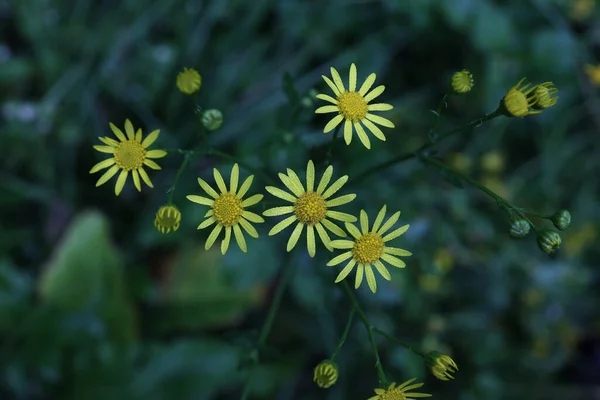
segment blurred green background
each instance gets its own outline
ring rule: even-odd
[[[320,175],[330,135],[321,134],[328,117],[313,113],[322,102],[310,96],[310,89],[330,94],[321,77],[334,65],[346,82],[349,64],[356,62],[360,81],[373,71],[387,88],[380,100],[395,105],[386,115],[397,127],[386,130],[387,142],[374,141],[368,151],[355,139],[350,147],[340,143],[333,149],[334,174],[352,176],[425,143],[435,109],[454,71],[469,68],[477,84],[469,95],[450,97],[439,126],[444,131],[495,110],[502,95],[525,75],[534,83],[552,81],[560,89],[558,105],[540,115],[519,119],[500,118],[437,145],[436,154],[522,207],[550,214],[563,207],[571,210],[573,221],[556,256],[550,257],[538,250],[533,233],[518,242],[508,235],[510,223],[491,200],[472,187],[457,185],[413,159],[343,189],[359,195],[344,211],[376,213],[383,204],[402,213],[400,224],[411,223],[411,229],[393,245],[413,251],[406,269],[392,271],[392,283],[380,279],[376,296],[363,284],[357,295],[373,323],[418,347],[449,353],[461,368],[452,382],[436,381],[417,356],[377,336],[385,371],[397,382],[416,377],[426,385],[420,390],[442,399],[600,399],[599,185],[600,163],[600,111],[598,91],[583,72],[585,63],[595,64],[600,42],[600,12],[590,0],[332,0],[328,1],[280,0],[149,1],[145,0],[0,0],[0,98],[1,102],[0,213],[0,399],[239,399],[251,360],[258,354],[261,361],[251,381],[253,399],[365,399],[379,383],[365,330],[357,319],[338,360],[341,378],[329,391],[312,383],[313,366],[331,355],[351,307],[334,281],[337,269],[324,266],[330,258],[322,246],[311,260],[301,244],[288,256],[284,246],[290,231],[268,238],[272,220],[259,227],[260,239],[249,239],[247,255],[233,244],[226,256],[203,248],[209,230],[196,231],[206,209],[184,199],[186,194],[201,194],[195,177],[211,180],[213,166],[228,178],[231,162],[213,157],[195,158],[182,175],[173,198],[184,218],[178,232],[162,236],[153,227],[154,213],[163,203],[183,156],[170,153],[150,175],[155,187],[136,192],[130,180],[119,197],[114,197],[114,179],[97,189],[89,169],[105,157],[92,149],[99,136],[110,136],[109,121],[121,127],[126,117],[145,132],[162,130],[154,148],[188,148],[198,141],[195,101],[176,90],[175,77],[185,67],[197,69],[204,77],[197,104],[222,110],[226,122],[208,138],[211,146],[230,153],[273,176],[289,167],[302,174],[310,157]],[[265,347],[257,348],[257,339],[283,265],[291,263],[295,273]],[[257,175],[250,193],[263,192],[264,181]],[[252,172],[242,168],[242,179]]]

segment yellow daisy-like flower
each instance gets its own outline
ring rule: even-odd
[[[317,98],[335,104],[319,107],[314,113],[339,113],[325,125],[324,132],[326,133],[334,129],[344,120],[344,138],[347,145],[351,144],[353,126],[361,142],[366,148],[370,150],[370,141],[361,123],[371,131],[376,138],[385,142],[386,138],[381,129],[373,123],[392,128],[396,126],[389,120],[369,112],[374,111],[387,111],[393,109],[392,105],[384,103],[372,104],[367,104],[382,94],[386,86],[380,85],[367,94],[375,80],[376,74],[371,72],[358,91],[356,91],[357,81],[357,70],[354,62],[350,66],[348,91],[346,90],[337,70],[331,67],[332,82],[327,76],[322,76],[325,81],[335,94],[336,98],[323,94],[317,94]]]
[[[202,80],[201,75],[194,69],[184,68],[184,71],[179,73],[177,77],[176,83],[179,90],[185,94],[191,95],[199,90],[201,86]]]
[[[214,243],[221,231],[225,228],[225,236],[221,243],[221,253],[225,254],[229,246],[232,230],[238,245],[243,252],[247,252],[246,242],[240,226],[252,237],[257,238],[259,234],[249,222],[263,223],[264,219],[258,215],[244,209],[260,202],[264,196],[260,194],[253,195],[244,200],[243,198],[251,186],[254,176],[249,176],[238,189],[239,171],[237,162],[231,169],[230,186],[229,191],[218,169],[213,169],[214,178],[221,193],[217,193],[207,182],[198,177],[199,186],[213,199],[195,195],[187,195],[187,199],[195,203],[212,207],[205,215],[206,219],[196,229],[203,229],[216,223],[205,244],[205,249],[208,250]]]
[[[600,65],[596,65],[586,64],[585,67],[585,73],[587,74],[590,81],[593,85],[600,86]]]
[[[153,186],[147,174],[143,168],[144,165],[156,170],[162,169],[152,159],[162,158],[168,153],[163,150],[146,150],[158,137],[160,130],[153,130],[142,142],[142,130],[138,129],[136,133],[131,123],[128,119],[125,122],[125,129],[126,135],[112,123],[109,124],[112,131],[119,141],[113,139],[108,137],[99,137],[98,139],[106,145],[95,145],[94,149],[100,152],[105,153],[112,154],[112,157],[96,164],[92,168],[89,173],[94,173],[106,168],[110,167],[99,179],[96,184],[97,187],[105,183],[111,178],[120,170],[121,170],[115,186],[115,193],[118,197],[124,186],[130,170],[133,178],[134,185],[138,191],[141,191],[140,178],[152,189]]]
[[[367,400],[412,400],[418,398],[431,397],[431,394],[408,392],[411,390],[416,389],[423,386],[424,383],[410,384],[417,379],[415,378],[408,380],[398,386],[394,383],[389,386],[387,390],[378,388],[374,390],[376,395]]]
[[[534,93],[537,86],[534,86],[525,92],[525,90],[529,87],[530,83],[521,86],[526,79],[527,78],[523,78],[514,86],[509,90],[500,102],[500,109],[503,114],[509,117],[523,117],[529,115],[541,113],[543,111],[532,109],[538,100]]]
[[[331,242],[332,247],[338,249],[349,249],[348,251],[332,259],[326,266],[334,266],[351,259],[342,271],[337,276],[335,283],[342,282],[358,263],[355,284],[356,290],[361,285],[364,273],[369,287],[374,294],[376,290],[376,282],[372,267],[373,265],[386,280],[391,281],[391,275],[381,260],[399,268],[404,268],[406,264],[396,256],[408,256],[413,255],[409,251],[397,248],[385,246],[385,243],[405,233],[410,228],[408,224],[401,227],[385,235],[388,230],[397,222],[400,216],[400,212],[396,212],[382,225],[386,211],[385,204],[378,214],[370,231],[368,217],[363,209],[360,213],[360,223],[361,231],[349,222],[345,224],[346,229],[356,240],[336,240]]]
[[[160,207],[155,216],[154,225],[160,233],[168,233],[172,230],[177,231],[180,225],[181,219],[181,214],[179,210],[173,205],[166,204]]]
[[[294,204],[293,205],[273,208],[266,210],[262,215],[267,216],[278,216],[293,213],[293,214],[277,224],[270,230],[269,236],[275,235],[296,221],[298,222],[287,243],[287,252],[291,251],[296,244],[306,224],[307,230],[307,246],[310,257],[314,257],[316,252],[315,237],[315,228],[326,249],[333,251],[329,244],[331,240],[324,228],[341,237],[347,236],[343,230],[328,219],[329,218],[345,222],[356,222],[356,217],[346,213],[330,210],[330,208],[349,203],[355,198],[357,194],[348,194],[328,200],[333,195],[348,181],[348,175],[342,176],[326,189],[331,179],[333,172],[333,167],[329,166],[325,171],[315,191],[314,189],[315,177],[314,163],[310,160],[307,165],[306,180],[306,189],[302,184],[296,173],[290,169],[287,169],[287,175],[279,172],[279,177],[283,183],[293,194],[272,186],[267,186],[266,190],[273,195]]]

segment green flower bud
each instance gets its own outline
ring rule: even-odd
[[[564,209],[563,209],[556,212],[552,215],[550,219],[555,227],[560,230],[564,230],[570,225],[571,219],[571,215],[569,211]]]
[[[339,371],[337,364],[330,360],[324,360],[315,367],[314,372],[314,380],[320,388],[328,388],[335,384],[338,378]]]
[[[436,351],[432,351],[426,354],[425,359],[426,364],[430,367],[432,374],[438,379],[446,381],[450,379],[454,379],[451,374],[455,373],[458,369],[457,364],[447,355],[440,353]]]
[[[550,230],[544,230],[539,233],[537,240],[540,249],[546,253],[550,254],[555,252],[560,246],[561,242],[561,238],[558,232]]]
[[[220,110],[216,109],[209,109],[204,111],[202,115],[202,123],[204,127],[210,131],[213,131],[219,129],[223,122],[223,116]]]
[[[552,82],[546,82],[536,86],[534,91],[534,95],[536,99],[536,102],[533,106],[533,108],[540,109],[544,109],[549,108],[555,105],[557,101],[558,97],[556,96],[552,96],[558,93],[558,89],[554,87]]]
[[[451,82],[451,87],[454,93],[459,94],[464,94],[470,91],[474,85],[474,81],[471,73],[467,70],[461,70],[463,71],[456,72],[452,75]]]
[[[180,225],[181,219],[181,214],[179,210],[173,205],[166,204],[160,207],[155,216],[154,225],[160,233],[168,233],[172,230],[177,231]]]
[[[530,231],[531,226],[530,226],[529,222],[523,219],[516,219],[512,224],[510,230],[510,235],[515,238],[522,238],[526,236]]]

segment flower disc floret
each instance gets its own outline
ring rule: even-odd
[[[423,386],[424,383],[410,384],[416,380],[416,377],[405,382],[398,386],[393,382],[387,389],[375,389],[376,396],[371,397],[367,400],[412,400],[410,399],[429,397],[432,395],[430,394],[411,392],[408,391],[419,388]]]
[[[106,168],[110,168],[97,180],[96,186],[102,185],[115,175],[119,170],[121,171],[118,177],[115,187],[115,194],[118,196],[121,192],[126,182],[129,173],[131,173],[135,187],[139,191],[141,191],[140,177],[148,187],[153,187],[149,177],[143,167],[147,166],[152,169],[159,170],[162,168],[151,159],[163,158],[167,153],[163,150],[148,150],[148,147],[153,144],[159,135],[159,130],[152,131],[146,138],[142,140],[142,129],[135,131],[131,122],[127,119],[125,122],[125,134],[113,124],[109,123],[110,128],[118,140],[107,137],[101,137],[97,138],[105,145],[95,145],[94,149],[100,152],[111,154],[112,157],[98,163],[91,168],[90,173],[94,173]]]
[[[368,104],[384,92],[386,86],[380,85],[370,91],[376,77],[375,73],[370,74],[357,91],[357,70],[354,63],[350,65],[348,90],[344,85],[338,72],[335,68],[331,67],[330,70],[333,81],[326,76],[322,76],[335,95],[335,98],[325,94],[317,94],[316,97],[332,104],[316,108],[315,113],[337,113],[325,126],[323,132],[326,133],[331,131],[344,121],[343,129],[345,143],[349,145],[352,139],[353,131],[356,131],[360,141],[366,148],[370,150],[370,140],[365,131],[365,127],[378,139],[385,141],[386,137],[376,124],[390,128],[396,127],[391,121],[378,115],[372,114],[373,111],[387,111],[393,109],[392,105],[386,103]]]
[[[154,225],[160,233],[168,233],[172,230],[177,231],[180,225],[181,219],[181,214],[179,210],[175,206],[171,205],[165,205],[160,207],[155,216]]]
[[[383,254],[384,244],[382,237],[376,233],[369,233],[358,238],[355,242],[352,250],[352,254],[355,260],[360,264],[371,264],[376,262],[381,256]]]
[[[303,185],[298,176],[293,170],[287,168],[287,174],[280,173],[279,178],[290,193],[273,186],[267,186],[266,190],[276,197],[292,203],[292,205],[270,208],[262,214],[271,217],[293,213],[275,225],[269,232],[269,236],[274,235],[296,222],[297,223],[287,243],[287,252],[291,251],[296,245],[305,226],[307,233],[307,248],[310,256],[314,257],[316,252],[315,229],[321,241],[328,250],[332,250],[329,244],[331,240],[326,229],[338,236],[342,237],[346,236],[345,232],[329,219],[338,220],[344,222],[355,222],[356,218],[348,214],[332,210],[332,208],[349,203],[355,198],[356,194],[347,194],[336,198],[330,199],[348,180],[348,176],[343,176],[330,185],[329,184],[333,174],[333,167],[329,166],[325,171],[315,190],[315,170],[314,163],[309,159],[306,174],[306,186]]]
[[[233,194],[231,193],[225,193],[218,197],[215,201],[213,205],[214,216],[217,222],[224,226],[229,227],[237,224],[241,218],[244,210],[242,206],[242,201]]]
[[[237,162],[232,168],[231,172],[229,190],[226,185],[221,174],[217,169],[213,169],[213,173],[219,192],[215,191],[204,179],[198,178],[199,185],[211,198],[188,194],[187,199],[195,203],[207,206],[211,208],[205,215],[206,219],[196,229],[204,229],[216,223],[205,244],[205,250],[210,249],[221,232],[225,230],[225,236],[221,243],[221,251],[224,255],[228,249],[232,234],[234,235],[237,243],[242,251],[247,252],[247,246],[242,229],[252,237],[257,238],[258,234],[256,230],[249,222],[262,223],[265,219],[254,213],[245,209],[262,201],[263,194],[257,194],[244,199],[253,181],[253,175],[249,176],[238,189],[239,171]]]
[[[312,225],[314,225],[326,217],[327,208],[325,199],[319,193],[313,192],[306,192],[300,196],[294,205],[294,211],[298,221]]]
[[[503,98],[500,103],[500,109],[503,114],[509,117],[523,117],[529,115],[542,113],[540,110],[533,110],[532,107],[536,104],[538,100],[534,94],[535,86],[525,91],[530,86],[530,82],[521,87],[526,78],[523,78],[519,83],[510,89]]]

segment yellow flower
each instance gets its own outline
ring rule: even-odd
[[[172,229],[174,232],[177,231],[180,225],[181,218],[181,214],[179,210],[173,205],[166,204],[160,207],[156,214],[154,224],[158,231],[162,233],[169,233]]]
[[[350,66],[348,91],[346,90],[337,70],[331,67],[332,82],[327,76],[322,76],[325,81],[335,94],[336,98],[323,94],[317,94],[317,98],[335,104],[319,107],[314,113],[339,113],[328,122],[324,129],[325,134],[334,129],[344,120],[344,138],[347,145],[351,144],[353,126],[361,142],[366,148],[370,150],[370,141],[361,123],[372,132],[375,137],[383,141],[387,140],[382,131],[374,123],[391,128],[396,126],[387,119],[370,113],[370,111],[384,111],[391,110],[393,106],[385,103],[367,104],[384,92],[386,86],[380,85],[367,94],[374,82],[376,77],[375,72],[369,75],[357,92],[357,70],[354,63]]]
[[[455,373],[458,369],[457,365],[452,358],[447,355],[440,353],[436,351],[432,351],[427,353],[425,359],[426,364],[430,367],[432,374],[438,379],[446,381],[454,378],[451,374]]]
[[[526,91],[530,84],[529,83],[521,87],[521,85],[527,78],[523,78],[514,86],[509,90],[500,102],[500,109],[503,114],[509,117],[523,117],[529,115],[541,113],[543,111],[530,109],[536,104],[537,99],[534,93],[533,93],[537,86],[535,86]]]
[[[590,64],[586,64],[585,67],[585,73],[587,74],[590,81],[593,85],[600,86],[600,65],[596,65],[596,66]]]
[[[473,75],[467,70],[461,70],[463,71],[456,72],[452,75],[451,82],[451,87],[454,93],[459,94],[464,94],[470,91],[474,85]]]
[[[481,166],[484,171],[491,174],[499,174],[504,170],[505,164],[503,155],[497,151],[491,151],[482,155],[480,161]]]
[[[202,80],[201,75],[194,69],[184,68],[184,71],[179,73],[177,77],[176,83],[179,90],[185,94],[191,95],[199,90],[201,86]]]
[[[125,122],[126,137],[121,130],[111,123],[109,124],[112,131],[119,141],[113,139],[108,137],[99,137],[99,140],[105,144],[104,146],[99,145],[95,145],[94,149],[100,152],[105,153],[112,154],[112,157],[96,164],[88,173],[94,173],[106,168],[110,167],[99,179],[96,184],[97,187],[105,183],[111,178],[120,170],[121,170],[115,186],[115,193],[118,197],[124,186],[130,170],[132,175],[134,184],[137,190],[141,192],[140,177],[149,187],[153,186],[147,174],[143,168],[143,164],[158,171],[162,168],[150,159],[155,158],[163,158],[167,153],[163,150],[146,150],[157,138],[159,134],[159,130],[153,130],[142,142],[142,130],[138,129],[136,133],[131,123],[128,119]]]
[[[533,107],[537,109],[544,109],[552,107],[557,103],[558,97],[556,96],[552,96],[558,93],[558,89],[554,87],[552,82],[546,82],[541,84],[540,84],[535,87],[534,94],[536,101],[535,105]]]
[[[249,222],[261,223],[265,220],[258,215],[244,209],[260,202],[264,196],[260,194],[253,195],[244,200],[243,198],[251,186],[254,175],[249,176],[238,189],[239,171],[237,162],[232,168],[230,179],[230,186],[229,191],[218,169],[213,169],[214,178],[220,193],[216,192],[209,184],[200,178],[197,179],[200,186],[212,199],[195,195],[187,195],[187,199],[195,203],[212,207],[205,215],[206,219],[196,229],[203,229],[216,223],[205,244],[206,251],[211,248],[221,231],[225,228],[225,236],[221,243],[221,253],[225,254],[229,246],[232,230],[238,245],[243,252],[247,252],[246,242],[240,226],[252,237],[257,238],[259,234]]]
[[[353,225],[349,223],[345,224],[346,229],[356,240],[337,240],[330,242],[333,248],[350,250],[332,259],[326,266],[334,266],[352,258],[336,278],[335,283],[338,283],[347,277],[354,267],[358,264],[355,282],[356,290],[361,285],[364,273],[369,287],[374,294],[376,290],[376,282],[372,267],[373,265],[386,280],[391,281],[391,275],[382,262],[385,261],[398,268],[404,268],[407,264],[394,256],[409,256],[413,254],[403,249],[385,246],[385,243],[405,233],[410,225],[405,225],[386,235],[384,234],[399,220],[400,212],[394,214],[382,225],[386,210],[385,204],[378,214],[370,231],[368,217],[363,209],[360,213],[360,225],[362,233]]]
[[[338,378],[339,372],[337,364],[330,360],[324,360],[315,367],[314,372],[314,380],[320,388],[328,388],[335,384]]]
[[[279,177],[283,183],[294,195],[275,187],[267,186],[266,190],[274,196],[293,203],[293,205],[273,208],[266,210],[262,215],[272,217],[292,213],[294,214],[275,225],[269,232],[269,236],[275,235],[296,221],[298,222],[287,243],[287,252],[291,251],[296,244],[306,224],[307,230],[307,246],[310,257],[314,257],[316,252],[315,239],[315,228],[326,249],[333,251],[329,244],[331,240],[324,228],[341,237],[347,236],[343,230],[328,219],[329,218],[345,222],[355,222],[357,217],[344,213],[330,210],[330,208],[349,203],[355,198],[357,194],[348,194],[328,200],[333,195],[348,181],[348,175],[343,176],[337,180],[327,189],[326,188],[330,181],[333,173],[333,167],[329,166],[325,171],[315,192],[314,188],[315,178],[315,170],[313,162],[309,159],[306,175],[306,189],[302,184],[296,173],[290,169],[287,169],[287,175],[279,172]]]
[[[587,18],[592,15],[594,10],[595,4],[595,0],[571,0],[570,15],[574,20],[582,20]]]
[[[378,388],[374,390],[376,395],[367,400],[411,400],[417,398],[431,397],[431,394],[417,393],[411,392],[410,394],[408,391],[419,388],[425,384],[421,383],[411,385],[411,383],[417,379],[415,378],[408,380],[398,386],[394,383],[389,386],[387,390]]]

